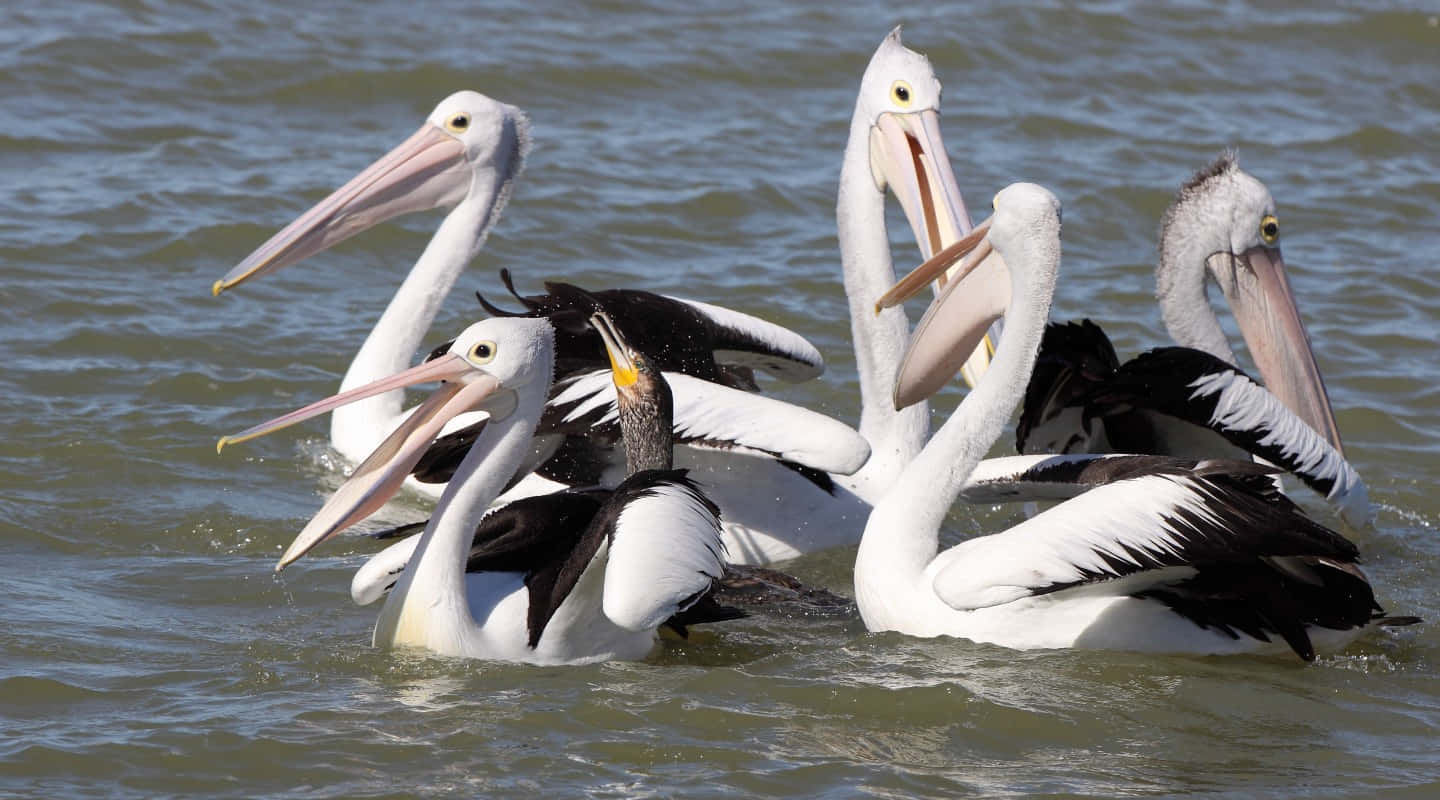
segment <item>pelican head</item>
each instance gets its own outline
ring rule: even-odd
[[[945,245],[958,239],[970,229],[970,222],[940,134],[939,115],[942,87],[927,57],[903,46],[898,26],[887,35],[873,55],[862,78],[855,115],[869,125],[869,163],[876,190],[882,193],[888,188],[896,195],[912,228],[924,258],[929,259]]]
[[[434,109],[419,130],[264,243],[212,286],[215,295],[251,279],[296,263],[395,216],[442,207],[451,208],[469,200],[485,205],[483,218],[493,218],[508,199],[510,183],[520,171],[529,146],[528,119],[520,109],[468,90],[450,95]]]
[[[401,486],[411,470],[448,421],[464,411],[486,411],[491,424],[504,421],[517,410],[518,395],[529,389],[528,395],[537,398],[535,416],[553,376],[553,329],[544,318],[493,318],[474,323],[449,345],[416,367],[323,400],[221,440],[220,446],[255,438],[362,399],[416,384],[441,381],[440,387],[420,405],[387,437],[325,504],[281,557],[277,571],[299,558],[316,545],[377,511]],[[542,380],[545,388],[535,391],[532,386]]]
[[[952,269],[955,274],[917,325],[897,375],[893,400],[898,409],[929,398],[959,371],[966,358],[983,339],[989,326],[1005,314],[1015,313],[1043,321],[1048,315],[1060,261],[1061,204],[1050,191],[1033,183],[1015,183],[1003,189],[994,198],[994,214],[959,241],[946,248],[901,280],[876,303],[881,307],[897,304],[916,294],[940,273]],[[999,293],[976,284],[980,282],[992,282],[1003,279],[1006,291]],[[1001,297],[1007,298],[1004,304],[995,302]],[[1001,257],[990,259],[992,251]],[[988,261],[994,267],[981,268]]]
[[[852,128],[851,150],[862,146],[855,136],[862,130],[867,131],[866,154],[874,189],[881,197],[888,188],[899,201],[924,259],[928,259],[969,232],[972,225],[947,155],[939,125],[942,88],[927,57],[903,46],[899,26],[888,34],[873,55],[862,78]],[[966,362],[961,374],[972,387],[986,368],[994,348],[988,335]],[[934,276],[939,291],[953,275],[945,271]],[[1002,285],[1000,280],[981,280],[978,285],[986,289]],[[1001,266],[985,265],[981,271],[995,274]],[[1003,306],[1007,297],[994,298]],[[853,156],[847,151],[847,165]]]
[[[1234,364],[1235,360],[1204,295],[1207,275],[1220,287],[1267,388],[1340,451],[1341,441],[1323,380],[1292,293],[1280,247],[1281,226],[1271,194],[1262,182],[1240,169],[1234,152],[1226,152],[1183,186],[1162,221],[1156,290],[1167,327],[1178,343],[1203,349]]]

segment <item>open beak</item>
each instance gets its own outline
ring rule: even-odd
[[[354,401],[415,384],[441,380],[441,386],[419,406],[356,468],[350,477],[329,499],[282,555],[275,571],[283,569],[318,544],[375,512],[401,488],[406,478],[447,422],[463,412],[479,409],[506,414],[510,397],[498,379],[451,353],[432,360],[398,374],[321,401],[220,441],[220,445],[257,437]]]
[[[251,278],[297,263],[379,223],[402,214],[458,203],[469,190],[470,175],[465,166],[463,143],[428,121],[412,136],[281,230],[214,284],[211,291],[216,295]]]
[[[929,259],[970,232],[971,223],[941,138],[938,113],[932,109],[907,114],[885,113],[879,116],[870,136],[871,162],[877,184],[889,186],[898,200],[910,224],[924,259]],[[972,387],[988,365],[994,342],[987,336],[973,351],[961,372]],[[955,276],[942,270],[933,277],[939,291]],[[1003,264],[987,265],[987,269],[1003,270]]]
[[[969,231],[971,224],[940,136],[938,113],[931,108],[917,113],[906,114],[882,113],[871,131],[871,162],[880,174],[875,177],[891,188],[902,207],[926,260]]]
[[[1283,403],[1323,436],[1343,455],[1341,440],[1325,386],[1289,283],[1282,255],[1278,247],[1255,246],[1240,254],[1233,283],[1219,282],[1265,385]],[[1210,259],[1235,258],[1227,253],[1216,253]]]
[[[994,252],[987,237],[994,217],[979,225],[963,238],[938,253],[900,281],[876,303],[877,310],[902,302],[920,291],[940,274],[948,272],[952,276],[915,328],[897,376],[893,403],[897,410],[924,400],[939,390],[959,371],[976,348],[984,344],[989,326],[1001,317],[1009,303],[1010,285],[1008,267]]]

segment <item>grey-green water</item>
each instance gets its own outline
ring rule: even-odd
[[[1440,659],[1437,312],[1440,308],[1440,8],[1235,3],[939,6],[659,5],[504,3],[150,3],[11,5],[0,11],[0,258],[4,353],[1,458],[0,795],[399,797],[403,796],[1030,795],[1426,796],[1440,790]],[[1065,260],[1055,317],[1101,319],[1124,354],[1162,343],[1149,275],[1159,215],[1176,185],[1229,144],[1278,197],[1288,259],[1349,450],[1379,509],[1376,528],[1354,533],[1384,605],[1432,624],[1366,640],[1317,662],[1029,652],[867,633],[852,619],[752,619],[661,650],[647,663],[544,669],[376,652],[367,646],[374,610],[350,605],[348,576],[372,545],[350,537],[272,578],[274,558],[339,479],[319,424],[216,457],[214,438],[331,392],[355,347],[438,222],[432,214],[388,224],[303,265],[214,299],[209,284],[285,222],[411,132],[438,99],[471,87],[528,110],[536,144],[512,205],[433,329],[440,343],[476,313],[470,290],[499,291],[496,269],[508,265],[526,290],[557,276],[596,288],[633,285],[754,310],[806,333],[829,359],[825,380],[781,393],[853,422],[858,398],[834,236],[834,191],[855,89],[871,50],[897,21],[946,81],[944,132],[972,209],[1013,179],[1046,183],[1065,203]],[[846,590],[852,553],[829,553],[793,564],[804,577]],[[1004,514],[956,510],[951,523],[962,534],[1004,524]],[[419,501],[401,500],[384,513],[390,521],[420,518]]]

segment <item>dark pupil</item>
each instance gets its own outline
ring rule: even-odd
[[[452,124],[454,127],[464,129],[468,123],[468,119],[463,116],[458,116],[453,119]]]
[[[906,101],[909,99],[909,90],[903,86],[896,88],[896,95],[899,100]]]
[[[1275,222],[1270,222],[1265,224],[1263,231],[1267,237],[1275,237],[1278,233],[1278,226]]]
[[[475,353],[478,358],[486,358],[490,356],[491,352],[491,348],[487,345],[477,345]]]

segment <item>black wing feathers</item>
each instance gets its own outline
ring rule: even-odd
[[[1323,496],[1328,496],[1335,485],[1335,477],[1322,477],[1302,468],[1296,457],[1277,442],[1265,442],[1273,431],[1263,426],[1237,428],[1211,422],[1221,398],[1220,391],[1197,397],[1194,383],[1203,377],[1227,375],[1260,386],[1242,370],[1203,351],[1179,347],[1165,347],[1149,351],[1122,365],[1109,382],[1083,399],[1087,421],[1096,416],[1107,417],[1134,409],[1149,410],[1209,429],[1240,449],[1283,467]],[[1107,426],[1107,432],[1112,432],[1111,443],[1118,447],[1129,443],[1113,439],[1122,426]]]
[[[500,273],[507,288],[526,309],[520,312],[503,311],[476,293],[485,309],[493,314],[508,316],[544,316],[556,329],[556,374],[560,377],[608,366],[602,340],[588,323],[588,318],[599,309],[608,312],[629,344],[647,356],[660,371],[678,372],[737,388],[754,389],[753,385],[735,386],[733,375],[719,369],[714,358],[716,326],[694,306],[643,290],[615,289],[590,292],[572,284],[557,281],[545,282],[545,295],[521,296],[514,287],[507,269]]]
[[[1079,400],[1111,377],[1120,364],[1112,344],[1102,330],[1088,319],[1076,323],[1049,323],[1045,330],[1033,372],[1027,385],[1016,433],[1016,451],[1026,454],[1026,445],[1032,431],[1065,408],[1077,405]]]
[[[488,422],[488,418],[437,438],[425,451],[412,469],[411,474],[418,481],[424,483],[446,483],[453,477],[454,473]]]

